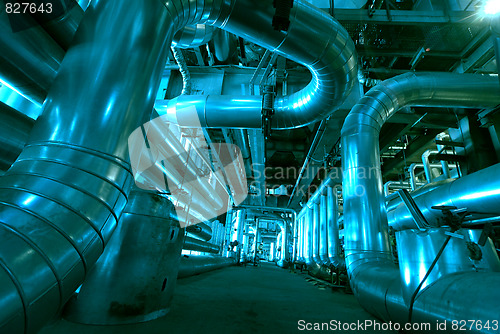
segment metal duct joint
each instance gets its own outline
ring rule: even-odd
[[[500,102],[499,86],[496,78],[475,75],[439,73],[410,73],[387,80],[370,90],[353,108],[347,117],[342,129],[342,148],[345,239],[345,249],[346,263],[352,288],[363,307],[373,314],[387,321],[392,320],[403,322],[407,321],[407,308],[402,300],[401,285],[397,270],[393,264],[389,240],[387,218],[380,165],[379,134],[382,126],[390,116],[406,105],[483,108],[496,107]],[[467,299],[457,295],[455,291],[462,283],[470,280],[468,274],[448,280],[439,280],[422,292],[414,306],[414,321],[421,321],[425,319],[485,319],[498,310],[476,303],[477,312],[465,311],[462,303],[467,303]],[[500,296],[491,297],[492,292],[484,286],[474,287],[474,294],[488,297],[488,302],[493,301]],[[448,299],[448,307],[445,314],[439,304]],[[500,277],[495,276],[490,279],[498,282]],[[448,193],[445,197],[454,196]]]

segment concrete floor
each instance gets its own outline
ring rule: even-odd
[[[299,320],[311,323],[324,323],[336,320],[346,323],[375,319],[360,307],[354,296],[340,291],[333,291],[329,288],[308,280],[306,275],[295,273],[264,263],[257,267],[231,267],[192,277],[179,280],[170,313],[165,317],[141,324],[117,326],[88,326],[61,320],[47,326],[39,333],[44,334],[95,334],[125,334],[138,333],[142,334],[201,333],[301,333],[308,331],[299,330]],[[354,333],[379,333],[375,331],[356,331],[332,330],[329,332]]]

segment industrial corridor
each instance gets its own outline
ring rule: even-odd
[[[249,265],[245,267],[230,267],[201,275],[178,280],[170,312],[167,316],[153,321],[138,324],[114,326],[91,326],[61,320],[46,327],[40,334],[84,334],[88,333],[103,334],[115,334],[149,333],[154,334],[177,333],[300,333],[299,321],[303,320],[307,323],[328,323],[332,320],[348,323],[369,320],[376,322],[378,321],[361,308],[352,294],[347,294],[341,289],[333,289],[316,281],[307,281],[305,273],[293,273],[281,269],[270,263],[264,263],[256,267]],[[368,331],[372,333],[398,333],[394,331]],[[359,331],[341,331],[350,334]]]
[[[299,333],[500,333],[500,0],[37,0],[29,1],[0,0],[0,334]]]

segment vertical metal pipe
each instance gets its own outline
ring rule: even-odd
[[[245,214],[245,210],[239,210],[236,217],[237,221],[237,239],[236,239],[238,243],[237,248],[237,261],[235,262],[239,263],[241,259],[243,236],[245,221],[246,216]]]
[[[304,262],[305,260],[304,253],[304,249],[305,229],[305,219],[306,221],[305,215],[303,215],[300,220],[299,223],[299,260],[300,262]]]

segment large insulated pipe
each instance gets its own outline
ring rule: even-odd
[[[357,73],[357,58],[354,45],[347,32],[340,24],[327,13],[304,1],[295,1],[290,14],[290,25],[288,31],[277,31],[272,28],[272,22],[275,11],[270,1],[237,0],[232,2],[231,11],[221,28],[271,50],[277,54],[297,62],[307,67],[312,72],[312,80],[305,88],[291,95],[276,98],[273,107],[272,128],[293,128],[305,125],[327,117],[343,102],[353,87]],[[179,111],[188,106],[195,106],[198,118],[204,127],[227,127],[260,128],[262,124],[262,96],[225,96],[221,97],[205,96],[181,96],[170,101],[159,101],[156,107],[159,112],[168,114],[172,121],[187,125],[191,125]],[[246,111],[236,113],[233,110]]]
[[[465,209],[470,213],[477,213],[490,216],[500,216],[500,210],[500,179],[498,176],[500,172],[500,164],[497,164],[447,183],[414,199],[417,205],[429,224],[437,227],[439,224],[438,220],[443,217],[441,210],[431,209],[435,206],[450,206],[459,209]],[[417,228],[412,216],[404,204],[400,204],[395,208],[388,212],[388,220],[390,224],[395,230],[412,229]]]
[[[184,231],[180,228],[173,204],[163,195],[137,189],[131,191],[127,205],[120,218],[120,222],[103,253],[92,270],[87,276],[78,294],[66,305],[64,317],[78,323],[107,325],[143,322],[161,317],[169,311],[174,292],[184,235]]]
[[[175,34],[172,43],[174,47],[182,49],[193,48],[201,46],[207,44],[212,38],[215,31],[218,29],[210,25],[200,24],[194,24],[196,25],[187,26],[182,29]]]
[[[75,33],[84,15],[84,11],[75,0],[57,0],[55,1],[51,1],[53,9],[53,14],[55,17],[48,21],[40,15],[34,17],[38,22],[61,47],[65,50],[69,49]]]
[[[327,217],[328,239],[328,250],[329,262],[333,267],[341,269],[345,267],[345,261],[341,255],[341,251],[338,220],[339,214],[338,192],[340,188],[340,185],[335,185],[335,186],[327,188]]]
[[[178,274],[177,278],[184,278],[219,269],[230,266],[235,264],[235,260],[233,258],[229,258],[212,256],[189,256],[185,255],[181,257]]]
[[[0,170],[6,171],[18,157],[28,139],[31,130],[34,124],[34,120],[12,108],[0,102]]]
[[[342,147],[345,241],[346,264],[352,288],[361,305],[369,312],[386,321],[407,322],[408,310],[402,298],[401,283],[398,270],[394,265],[389,240],[387,218],[380,165],[379,135],[382,125],[404,105],[480,108],[489,108],[497,106],[500,102],[498,79],[492,77],[464,74],[434,73],[408,73],[385,81],[370,90],[353,108],[345,120],[342,130]],[[422,322],[429,320],[474,319],[481,320],[496,319],[500,313],[498,301],[500,297],[500,291],[490,287],[500,285],[500,276],[491,274],[461,273],[437,281],[431,286],[424,290],[416,300],[413,312],[413,321]],[[470,282],[482,280],[482,285],[475,285]],[[457,293],[457,291],[467,291],[467,293]]]

